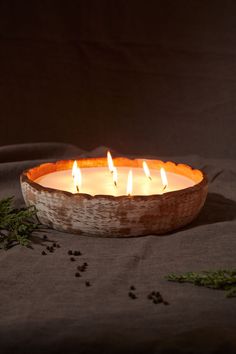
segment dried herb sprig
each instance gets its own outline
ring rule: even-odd
[[[166,277],[167,280],[182,283],[191,283],[197,286],[202,286],[214,289],[225,290],[226,292],[226,297],[236,297],[236,269],[229,270],[229,269],[225,270],[221,270],[211,271],[204,271],[199,273],[193,272],[189,272],[179,275],[174,273],[170,274]]]
[[[30,240],[33,231],[39,227],[38,221],[36,217],[36,211],[35,207],[29,207],[21,208],[17,209],[13,207],[13,197],[11,197],[0,200],[0,248],[8,249],[18,244],[25,246],[29,246],[31,241]]]

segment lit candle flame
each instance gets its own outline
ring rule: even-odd
[[[145,175],[151,180],[152,180],[150,173],[149,167],[148,166],[146,162],[147,161],[143,161],[143,167]]]
[[[113,167],[113,181],[115,186],[117,187],[118,178],[118,174],[117,169],[116,167]]]
[[[80,191],[82,183],[82,178],[81,171],[77,164],[77,163],[76,159],[73,164],[72,171],[72,175],[75,189],[78,193]]]
[[[162,166],[160,169],[160,173],[163,186],[163,192],[168,186],[168,182],[166,173],[164,168]]]
[[[112,157],[110,151],[107,152],[107,157],[108,167],[111,173],[115,172],[114,171],[114,166]]]
[[[128,175],[127,188],[127,195],[130,196],[131,196],[132,192],[132,189],[133,185],[132,187],[133,181],[132,170],[130,170]]]
[[[78,168],[76,159],[73,164],[72,171],[72,177],[74,177],[77,169]]]

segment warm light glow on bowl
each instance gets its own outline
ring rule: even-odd
[[[149,173],[145,178],[149,186],[153,181],[149,180],[150,170],[159,171],[163,185],[164,193],[148,195],[134,195],[133,186],[136,168],[144,169],[143,159],[111,158],[106,158],[100,158],[78,159],[75,166],[74,161],[58,161],[54,163],[46,163],[23,172],[21,176],[21,185],[24,198],[27,205],[35,205],[38,211],[39,220],[44,224],[58,230],[87,235],[92,235],[108,237],[119,236],[138,236],[152,234],[162,234],[172,231],[189,223],[197,216],[204,204],[207,194],[207,177],[203,172],[184,164],[176,164],[172,162],[165,162],[158,160],[145,160]],[[119,169],[125,167],[130,171],[127,177],[127,194],[118,196],[110,195],[92,195],[84,193],[70,192],[44,187],[36,182],[37,179],[47,174],[58,171],[70,170],[72,182],[76,175],[75,186],[79,188],[85,183],[84,178],[82,184],[83,169],[94,168],[96,167],[106,167],[106,171],[112,172],[111,181],[115,193],[119,184]],[[192,182],[191,187],[173,191],[169,191],[170,187],[166,175],[172,173],[189,178]],[[108,165],[108,159],[113,164]]]

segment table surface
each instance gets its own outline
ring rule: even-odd
[[[165,236],[151,236],[132,238],[97,238],[61,233],[50,230],[47,233],[49,241],[44,241],[41,234],[34,236],[32,249],[18,246],[6,251],[0,250],[0,331],[1,353],[91,353],[95,352],[104,353],[194,353],[204,352],[211,353],[236,353],[236,298],[226,299],[224,292],[184,284],[172,283],[165,280],[165,275],[175,272],[197,271],[224,268],[236,268],[235,256],[236,242],[236,165],[234,160],[205,159],[198,156],[171,157],[175,162],[184,162],[203,169],[209,176],[209,193],[205,206],[197,220],[183,229]],[[19,175],[24,169],[44,161],[70,157],[105,155],[105,149],[101,147],[89,154],[71,145],[55,144],[32,144],[0,147],[0,197],[15,196],[17,206],[23,205],[19,182]],[[164,298],[169,302],[169,306],[153,304],[146,296],[153,290],[160,291]],[[76,267],[84,262],[88,263],[87,269],[80,278],[75,277]],[[40,253],[53,241],[61,246],[45,256]],[[80,250],[82,254],[71,261],[67,250]],[[137,299],[133,300],[128,296],[129,289],[133,284],[136,289]],[[87,287],[85,281],[90,281],[91,286]]]

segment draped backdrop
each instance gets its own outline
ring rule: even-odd
[[[99,145],[109,146],[124,154],[188,155],[197,154],[207,157],[235,157],[236,103],[236,21],[236,3],[232,1],[131,1],[115,0],[54,2],[38,1],[5,1],[0,1],[0,101],[1,145],[52,141],[72,143],[86,150],[90,150]]]

